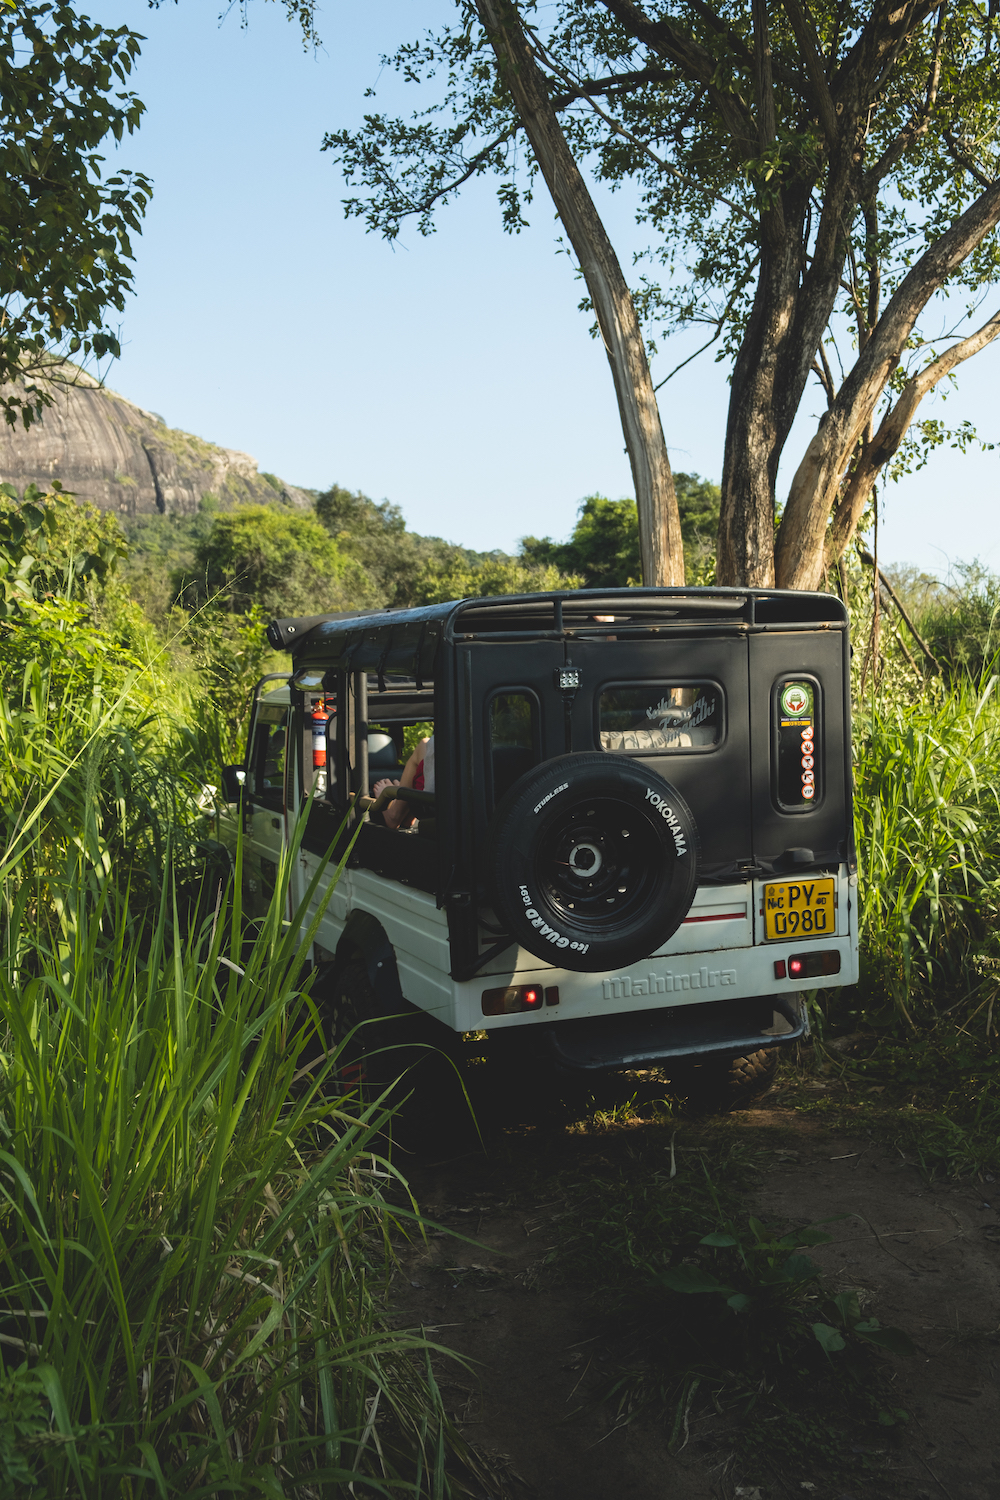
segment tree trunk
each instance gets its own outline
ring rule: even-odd
[[[779,432],[775,397],[779,362],[790,327],[798,290],[798,249],[793,239],[793,255],[774,253],[770,246],[762,247],[762,262],[752,314],[735,364],[732,380],[722,479],[717,571],[718,583],[733,586],[772,587],[774,583],[774,501],[777,467],[787,432]]]
[[[790,178],[781,191],[765,180],[759,189],[760,267],[754,303],[733,372],[722,477],[717,577],[720,583],[736,586],[774,586],[775,494],[778,464],[796,415],[822,335],[835,304],[846,250],[841,210],[850,193],[850,169],[837,128],[837,115],[826,93],[820,112],[831,134],[826,142],[834,157],[813,256],[807,269],[804,249],[812,181]],[[766,0],[753,0],[755,109],[758,153],[763,160],[775,148],[774,90]],[[818,77],[822,72],[818,57],[814,59]]]
[[[843,556],[853,537],[860,519],[868,503],[878,473],[897,452],[923,398],[943,378],[961,363],[977,353],[1000,335],[1000,312],[976,332],[958,343],[910,379],[897,401],[883,419],[875,435],[864,445],[833,515],[832,523],[827,530],[824,561],[827,565]]]
[[[497,57],[501,80],[510,92],[542,174],[579,261],[598,320],[612,372],[636,492],[643,582],[652,585],[684,585],[683,547],[676,494],[641,330],[631,295],[612,246],[551,105],[543,74],[537,65],[515,6],[504,0],[477,0],[478,14]]]
[[[829,518],[841,483],[888,382],[897,367],[915,322],[934,293],[1000,220],[1000,184],[993,183],[917,261],[898,288],[811,441],[795,475],[777,539],[776,574],[779,588],[816,588],[822,573]],[[925,390],[919,390],[920,374],[898,403],[898,444]],[[976,351],[986,330],[981,330],[950,353],[969,347],[954,363]],[[879,440],[877,435],[864,449],[870,463]],[[853,531],[845,511],[843,525]],[[855,509],[860,489],[850,502]],[[891,455],[887,442],[883,461]]]

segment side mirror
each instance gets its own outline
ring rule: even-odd
[[[240,802],[246,781],[246,772],[243,766],[225,766],[222,771],[223,795],[226,802],[232,804]]]

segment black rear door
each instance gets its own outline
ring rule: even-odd
[[[492,812],[508,788],[531,766],[565,752],[567,735],[564,702],[556,684],[556,674],[564,661],[564,650],[559,641],[460,642],[455,649],[458,683],[459,710],[455,727],[459,742],[456,762],[461,769],[459,825],[463,844],[463,863],[482,877],[479,860]]]
[[[751,762],[753,781],[753,839],[756,861],[767,871],[791,871],[807,864],[836,864],[850,856],[849,735],[845,697],[847,638],[842,629],[813,629],[769,629],[750,638]]]
[[[666,634],[658,639],[581,640],[571,643],[572,663],[581,669],[581,687],[574,708],[574,750],[601,749],[640,761],[675,786],[691,808],[699,828],[702,878],[734,877],[753,860],[750,803],[748,645],[745,630],[715,627]]]

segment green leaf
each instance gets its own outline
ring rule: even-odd
[[[782,1269],[784,1274],[788,1279],[796,1281],[805,1281],[815,1278],[820,1274],[818,1266],[808,1257],[800,1255],[792,1255],[786,1260]]]
[[[785,1238],[798,1246],[813,1246],[832,1242],[833,1237],[824,1231],[814,1228],[807,1228]]]
[[[860,1307],[857,1291],[848,1290],[839,1294],[831,1300],[845,1325],[852,1328],[858,1321],[860,1317]]]
[[[814,1335],[822,1348],[827,1355],[842,1350],[846,1347],[844,1338],[837,1330],[827,1324],[815,1323],[811,1325]]]
[[[701,1238],[700,1244],[707,1246],[720,1248],[727,1247],[734,1247],[738,1245],[738,1241],[731,1235],[719,1232],[714,1232]]]
[[[726,1299],[729,1307],[738,1313],[742,1312],[750,1305],[751,1299],[748,1295],[741,1293],[737,1293]]]
[[[733,1289],[724,1285],[710,1273],[698,1266],[678,1265],[669,1268],[663,1273],[661,1279],[664,1284],[672,1290],[684,1293],[731,1293]]]

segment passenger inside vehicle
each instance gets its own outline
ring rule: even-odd
[[[373,794],[377,797],[386,787],[399,786],[430,792],[435,791],[434,750],[433,735],[420,739],[411,754],[398,781],[386,778],[375,783]],[[385,823],[389,828],[407,831],[416,820],[413,808],[402,799],[394,799],[384,810]]]

